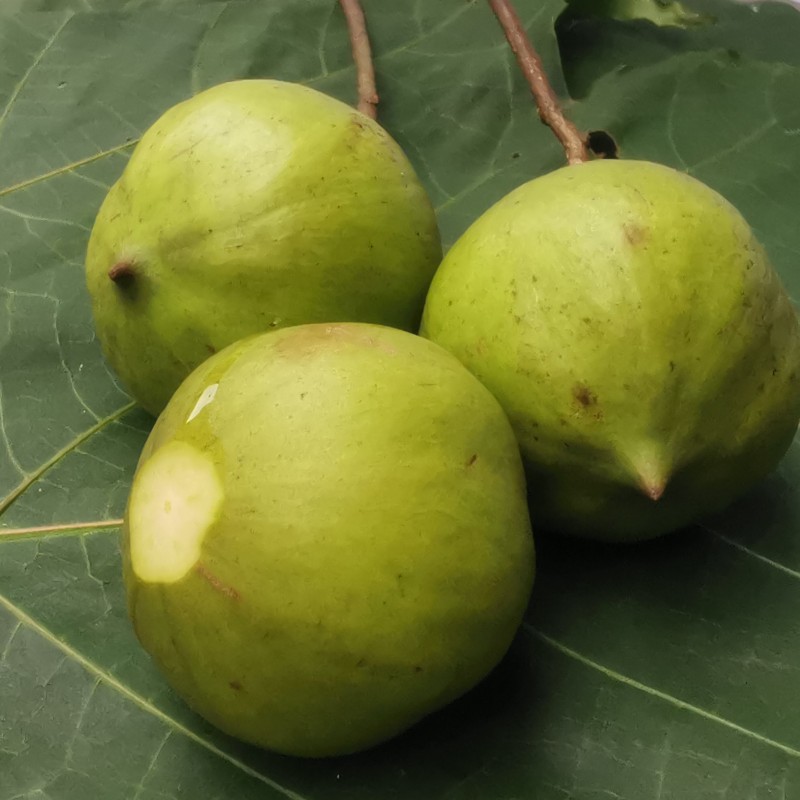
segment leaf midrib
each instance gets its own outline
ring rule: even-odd
[[[43,538],[48,537],[92,533],[122,527],[124,519],[110,519],[108,520],[97,520],[82,522],[11,528],[0,528],[0,542],[4,539]]]

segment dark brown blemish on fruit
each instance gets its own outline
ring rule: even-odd
[[[363,117],[360,115],[353,114],[350,119],[351,123],[356,126],[360,130],[365,130],[367,127],[366,123]]]
[[[631,245],[635,247],[640,245],[646,241],[648,237],[648,233],[647,229],[641,226],[633,224],[626,224],[622,227],[627,240]]]
[[[573,390],[573,397],[584,409],[597,404],[597,396],[585,384],[576,384]]]
[[[212,355],[216,354],[217,350],[214,346],[210,344],[206,344],[206,348],[208,352]]]
[[[202,563],[198,563],[195,568],[195,571],[210,584],[212,588],[233,600],[240,600],[240,593],[232,587],[226,584],[208,570]]]
[[[236,691],[242,691],[243,687],[241,683],[237,680],[234,680],[229,682],[229,686]]]
[[[472,467],[470,466],[474,465],[478,458],[478,454],[473,454],[470,458],[467,463],[467,467]]]
[[[108,271],[108,277],[116,284],[121,287],[126,287],[132,283],[136,276],[135,264],[131,261],[127,260],[116,262]]]

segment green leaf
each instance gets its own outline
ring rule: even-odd
[[[127,619],[120,576],[118,526],[136,460],[152,421],[134,406],[104,364],[93,331],[82,271],[86,241],[97,209],[143,130],[172,104],[207,86],[230,78],[268,76],[303,82],[353,103],[355,82],[344,21],[334,0],[195,2],[187,0],[13,0],[0,7],[0,575],[0,798],[87,798],[152,800],[179,797],[447,800],[774,799],[800,796],[800,535],[800,449],[793,447],[776,473],[725,515],[665,540],[626,549],[539,540],[540,570],[529,615],[507,659],[480,688],[388,745],[355,757],[310,763],[272,756],[230,740],[199,719],[170,691],[137,644]],[[753,223],[793,295],[799,294],[800,175],[800,14],[788,7],[768,4],[757,13],[722,1],[691,4],[717,22],[687,29],[568,15],[554,32],[561,0],[516,0],[571,116],[586,129],[608,131],[626,156],[660,161],[689,171],[729,197]],[[365,2],[378,73],[381,121],[406,149],[432,194],[449,245],[482,210],[520,183],[562,165],[564,155],[542,124],[486,3],[462,0]]]
[[[644,19],[661,26],[685,27],[693,25],[705,24],[710,21],[707,17],[692,11],[676,0],[568,0],[572,10],[582,16],[602,16],[621,21],[639,19]]]

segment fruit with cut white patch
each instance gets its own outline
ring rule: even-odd
[[[792,441],[800,415],[800,330],[795,310],[767,256],[742,216],[719,194],[686,174],[649,162],[604,160],[566,167],[522,185],[491,208],[466,231],[445,257],[428,294],[421,333],[454,353],[499,399],[515,428],[528,467],[529,485],[537,523],[562,532],[613,540],[645,539],[678,528],[725,506],[774,468]]]
[[[507,649],[523,616],[533,580],[534,554],[521,460],[513,431],[497,401],[453,356],[425,339],[387,327],[355,323],[299,326],[248,338],[211,357],[186,379],[158,420],[146,444],[134,480],[125,520],[124,557],[129,610],[137,635],[175,689],[200,713],[231,735],[283,753],[318,757],[356,751],[386,740],[467,691],[495,666]]]
[[[411,330],[417,329],[427,289],[442,254],[435,214],[426,193],[401,148],[380,125],[345,104],[308,87],[274,80],[242,80],[217,85],[167,110],[144,135],[100,209],[87,247],[86,274],[97,334],[105,356],[132,395],[150,412],[157,415],[185,376],[212,353],[247,335],[301,323],[353,320],[378,323]]]
[[[181,579],[199,560],[203,538],[216,519],[224,498],[221,479],[212,459],[201,450],[178,440],[164,446],[142,466],[130,498],[129,526],[142,534],[131,540],[130,556],[133,569],[141,579],[150,582],[173,582]]]

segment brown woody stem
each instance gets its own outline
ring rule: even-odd
[[[360,4],[359,0],[339,0],[347,22],[353,57],[356,66],[358,95],[359,99],[358,110],[372,119],[377,119],[377,106],[379,99],[376,87],[375,75],[371,52],[371,48],[366,26],[365,16]]]
[[[582,135],[570,120],[565,117],[557,97],[546,75],[540,57],[526,34],[524,27],[510,0],[487,0],[501,26],[533,95],[542,121],[549,126],[563,147],[569,164],[578,164],[589,160],[589,153]]]

